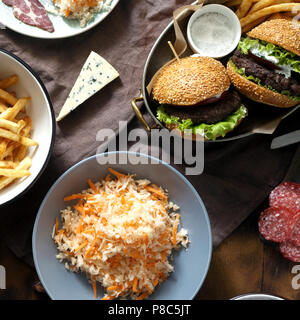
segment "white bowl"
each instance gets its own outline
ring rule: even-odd
[[[233,298],[230,300],[284,300],[284,299],[279,297],[267,294],[257,293],[252,293],[250,294],[244,294]]]
[[[191,48],[194,52],[203,56],[209,56],[213,58],[221,58],[231,53],[237,46],[241,36],[241,27],[240,22],[238,18],[234,12],[230,9],[223,5],[212,4],[210,5],[206,5],[196,11],[191,17],[188,24],[187,30],[187,34],[188,42]],[[234,35],[234,39],[230,45],[224,49],[221,53],[217,53],[217,50],[214,54],[208,53],[208,50],[206,54],[204,49],[201,50],[195,43],[193,39],[191,30],[192,26],[197,19],[201,16],[207,13],[216,13],[221,14],[225,16],[229,19]],[[203,29],[204,34],[207,30]]]
[[[30,96],[31,100],[26,108],[27,114],[32,118],[32,123],[31,138],[39,143],[39,147],[30,147],[28,154],[32,159],[32,165],[30,169],[31,175],[25,178],[17,179],[11,184],[2,190],[0,190],[0,206],[7,204],[24,194],[38,179],[48,163],[54,145],[55,129],[55,119],[53,109],[49,95],[41,80],[27,64],[13,54],[0,48],[0,74],[2,78],[15,74],[19,77],[18,83],[9,89],[15,91],[18,97],[23,97]]]

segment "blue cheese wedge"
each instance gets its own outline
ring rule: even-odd
[[[92,51],[89,56],[84,65],[69,95],[56,120],[56,121],[60,121],[65,117],[72,111],[108,84],[119,76],[119,74],[106,60],[96,53]]]

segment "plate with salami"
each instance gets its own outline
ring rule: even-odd
[[[21,34],[37,38],[50,39],[55,39],[71,37],[80,34],[93,28],[106,18],[116,6],[120,0],[79,0],[75,2],[70,0],[0,0],[0,22],[3,26]]]

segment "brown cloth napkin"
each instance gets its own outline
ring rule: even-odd
[[[120,72],[120,78],[109,85],[57,125],[56,141],[53,154],[47,168],[42,176],[29,192],[12,204],[0,209],[0,235],[18,257],[31,261],[31,235],[35,217],[42,200],[54,181],[68,168],[82,159],[95,154],[99,144],[96,140],[96,132],[103,127],[118,130],[118,120],[132,121],[133,115],[129,101],[137,95],[141,82],[144,64],[151,47],[158,36],[171,20],[173,9],[192,1],[167,0],[121,0],[119,4],[107,19],[94,29],[78,37],[61,40],[48,40],[32,39],[7,30],[0,30],[0,47],[10,51],[17,55],[30,65],[39,75],[44,82],[52,99],[57,116],[84,62],[92,49],[105,58]],[[228,143],[216,144],[205,151],[205,172],[200,176],[188,177],[203,198],[211,220],[214,240],[214,245],[217,245],[228,235],[261,203],[271,189],[283,179],[295,151],[294,146],[274,151],[269,150],[271,136],[256,135],[245,139]],[[297,125],[298,113],[283,122],[278,131],[287,132]],[[176,165],[177,169],[183,172],[185,167]],[[136,119],[130,126],[139,127]]]

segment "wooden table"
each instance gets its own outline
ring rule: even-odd
[[[237,229],[214,251],[209,272],[205,282],[197,296],[197,299],[228,299],[244,293],[255,292],[264,292],[281,296],[288,299],[300,299],[300,290],[293,289],[291,283],[292,279],[295,275],[291,273],[292,267],[295,265],[282,257],[280,253],[274,247],[264,243],[260,240],[257,228],[257,222],[260,211],[267,205],[265,204],[255,212]],[[15,257],[11,251],[2,243],[0,246],[0,264],[5,266],[7,274],[7,290],[0,290],[0,299],[30,299],[35,300],[44,299],[48,299],[48,295],[41,293],[37,293],[32,286],[34,282],[38,280],[36,272],[26,264]]]

